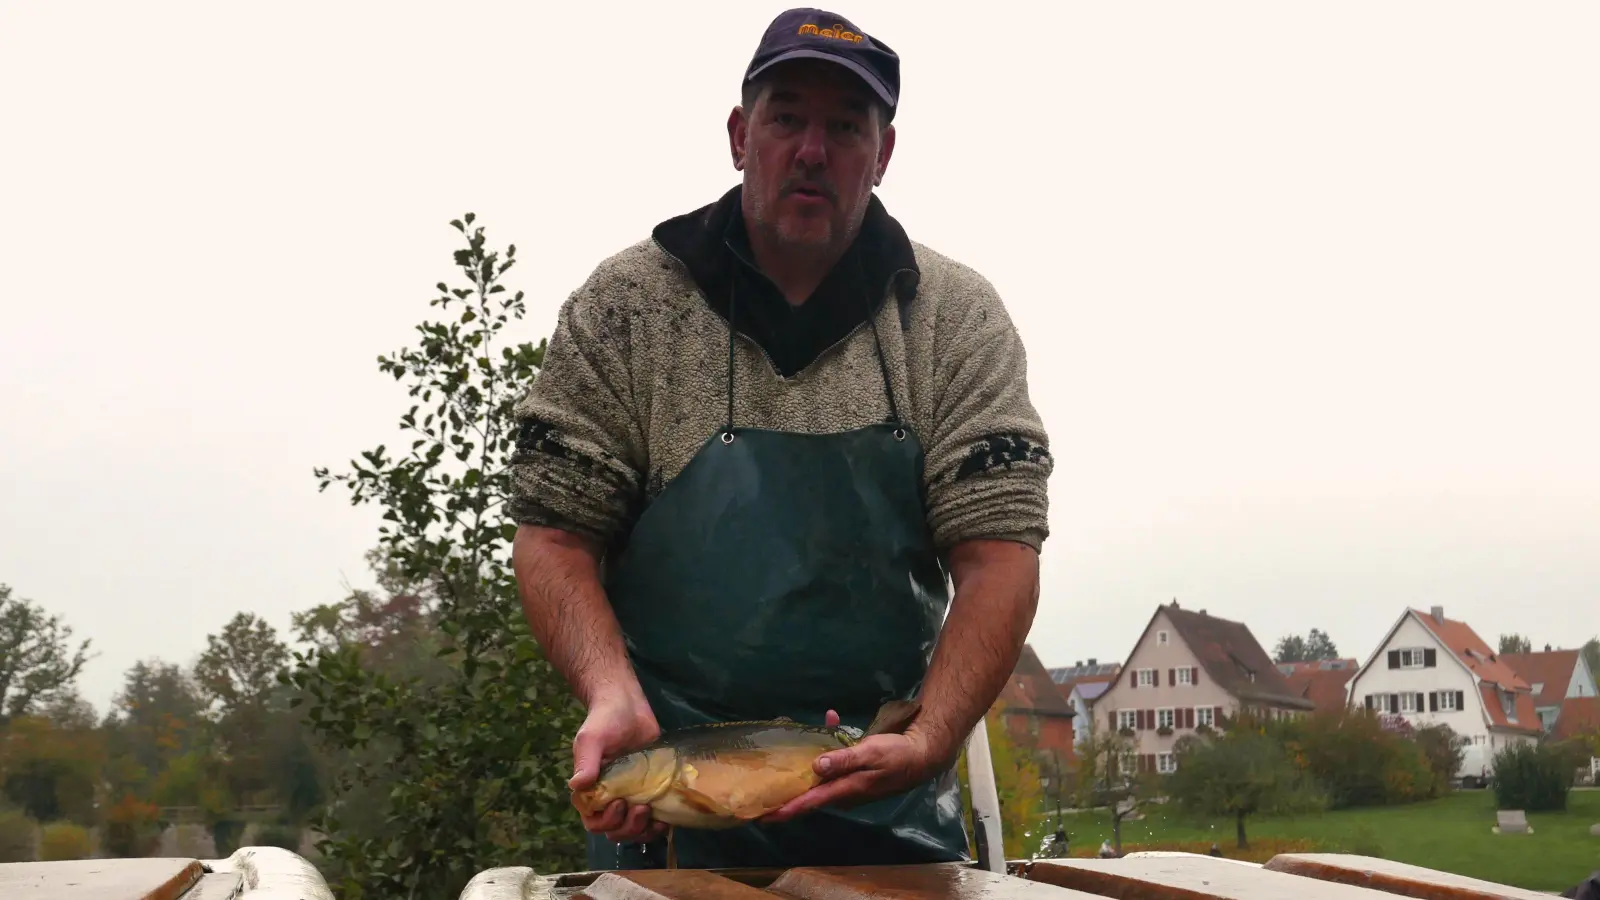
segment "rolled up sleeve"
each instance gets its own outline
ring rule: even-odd
[[[620,285],[599,270],[561,306],[556,327],[546,348],[541,371],[515,409],[516,442],[510,462],[511,487],[507,510],[516,523],[557,528],[608,542],[626,525],[643,493],[644,443],[638,422],[630,365],[630,320]]]
[[[935,365],[938,398],[926,461],[929,519],[936,543],[941,550],[971,539],[1003,539],[1019,541],[1039,550],[1049,533],[1047,482],[1054,466],[1045,428],[1029,397],[1025,347],[998,294],[985,278],[965,269],[937,321]]]

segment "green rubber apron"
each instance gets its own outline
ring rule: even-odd
[[[899,416],[875,323],[871,326],[890,407],[889,421],[840,433],[814,434],[736,427],[733,420],[734,323],[729,303],[728,425],[711,436],[636,522],[625,549],[607,566],[606,587],[641,686],[663,731],[705,723],[779,717],[820,725],[828,708],[838,711],[842,724],[865,729],[883,702],[914,697],[921,686],[950,596],[926,519],[922,483],[923,446]],[[718,831],[677,828],[674,841],[680,868],[700,868],[948,862],[969,860],[961,798],[953,767],[904,793],[848,809],[825,808],[788,822]],[[665,865],[665,841],[619,844],[593,833],[587,837],[590,869],[660,868]]]

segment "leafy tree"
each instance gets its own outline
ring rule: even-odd
[[[1532,652],[1532,644],[1530,639],[1519,634],[1513,633],[1499,635],[1499,654],[1527,654]]]
[[[276,675],[288,661],[288,651],[271,625],[253,614],[240,612],[224,626],[221,633],[207,636],[207,648],[196,663],[194,673],[195,681],[206,698],[226,711],[261,706],[278,686]]]
[[[349,489],[352,504],[374,503],[383,508],[380,548],[402,579],[426,587],[446,675],[432,680],[367,668],[362,648],[336,640],[300,653],[285,680],[300,692],[308,724],[329,747],[355,761],[330,784],[331,799],[316,828],[329,836],[320,846],[331,867],[333,888],[344,898],[456,896],[472,875],[489,866],[515,864],[550,869],[578,866],[583,855],[583,833],[571,805],[564,774],[570,771],[570,738],[581,721],[582,709],[531,636],[522,614],[509,553],[516,526],[503,513],[510,490],[508,463],[515,442],[514,404],[535,378],[546,345],[510,341],[502,332],[526,312],[522,292],[509,296],[499,280],[515,262],[514,244],[502,255],[486,249],[484,231],[470,214],[451,223],[469,240],[453,257],[471,287],[438,286],[443,320],[419,324],[420,344],[378,361],[380,370],[409,385],[413,405],[398,420],[409,446],[393,455],[386,443],[364,452],[344,475],[315,470],[323,489],[336,482]],[[392,779],[381,833],[359,833],[344,826],[344,802],[376,777]]]
[[[985,715],[985,725],[1001,812],[1001,828],[1004,854],[1007,859],[1025,858],[1037,849],[1038,841],[1033,838],[1043,795],[1037,759],[1015,737],[1005,723],[1004,705],[996,702]],[[964,748],[960,755],[957,769],[965,808],[972,809],[970,787],[967,775],[967,756]],[[969,852],[976,854],[975,835],[969,835]]]
[[[94,800],[106,749],[100,735],[91,728],[63,727],[41,716],[18,716],[9,722],[0,741],[0,779],[6,799],[40,822],[68,819],[87,825],[94,823]]]
[[[1167,777],[1167,788],[1172,800],[1187,813],[1209,816],[1229,816],[1236,820],[1238,848],[1247,850],[1246,818],[1255,814],[1289,814],[1325,809],[1327,798],[1305,770],[1298,766],[1278,740],[1261,729],[1246,725],[1235,727],[1210,740],[1186,735],[1175,744],[1177,771]]]
[[[1335,645],[1326,633],[1316,628],[1312,628],[1306,637],[1292,634],[1281,638],[1275,647],[1274,654],[1275,661],[1279,663],[1302,662],[1336,659],[1340,656]]]
[[[1581,652],[1583,658],[1588,666],[1591,677],[1595,683],[1597,691],[1600,691],[1600,638],[1592,638],[1583,645]]]
[[[180,666],[152,659],[137,661],[125,674],[123,687],[114,698],[104,729],[110,755],[107,777],[111,790],[117,796],[127,793],[147,797],[155,782],[173,761],[194,751],[205,739],[208,723],[203,716],[206,703],[199,688]]]
[[[1153,801],[1160,793],[1160,779],[1152,773],[1140,772],[1136,763],[1137,743],[1112,729],[1092,733],[1078,748],[1078,766],[1072,792],[1074,803],[1078,808],[1108,807],[1112,818],[1114,851],[1121,853],[1121,828],[1124,820],[1140,807]]]
[[[72,628],[62,623],[59,616],[47,614],[40,606],[28,599],[14,597],[10,585],[0,584],[0,724],[10,717],[32,714],[42,704],[49,703],[60,691],[71,689],[88,658],[90,641],[86,639],[74,649],[71,645]]]

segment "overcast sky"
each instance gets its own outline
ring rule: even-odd
[[[1156,604],[1170,600],[1247,622],[1263,643],[1316,625],[1363,659],[1405,606],[1441,605],[1492,642],[1504,630],[1571,647],[1600,631],[1600,61],[1600,4],[1455,2],[972,4],[857,1],[839,10],[904,56],[898,149],[879,195],[915,238],[982,271],[1001,291],[1029,349],[1029,379],[1057,460],[1040,611],[1030,640],[1048,665],[1125,656]],[[60,3],[0,3],[0,581],[60,614],[99,650],[81,685],[102,711],[136,658],[189,662],[236,610],[254,610],[287,632],[290,614],[369,582],[361,554],[376,542],[376,513],[317,490],[311,471],[393,438],[405,391],[377,370],[374,357],[408,343],[438,280],[455,278],[453,216],[476,211],[494,244],[520,247],[511,282],[531,299],[521,339],[547,336],[559,305],[599,260],[734,184],[723,125],[754,42],[781,5],[743,1],[684,5]]]

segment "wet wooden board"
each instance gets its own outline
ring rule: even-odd
[[[706,900],[774,900],[772,895],[760,889],[706,870],[638,870],[634,871],[604,873],[575,896],[587,900],[689,900],[700,897]]]
[[[153,859],[117,859],[16,863],[0,866],[0,898],[7,900],[177,900],[192,888],[206,872],[197,860],[157,858]]]
[[[961,865],[936,865],[792,868],[771,884],[770,892],[801,900],[990,900],[1094,900],[1091,896],[1078,891]]]
[[[1264,865],[1265,869],[1319,880],[1366,887],[1387,893],[1427,900],[1549,900],[1548,894],[1379,858],[1342,854],[1305,854],[1279,854]]]
[[[1227,860],[1205,856],[1189,857],[1037,860],[1026,869],[1026,878],[1120,900],[1321,900],[1392,900],[1391,896],[1369,888],[1315,879],[1261,868],[1239,866]]]

